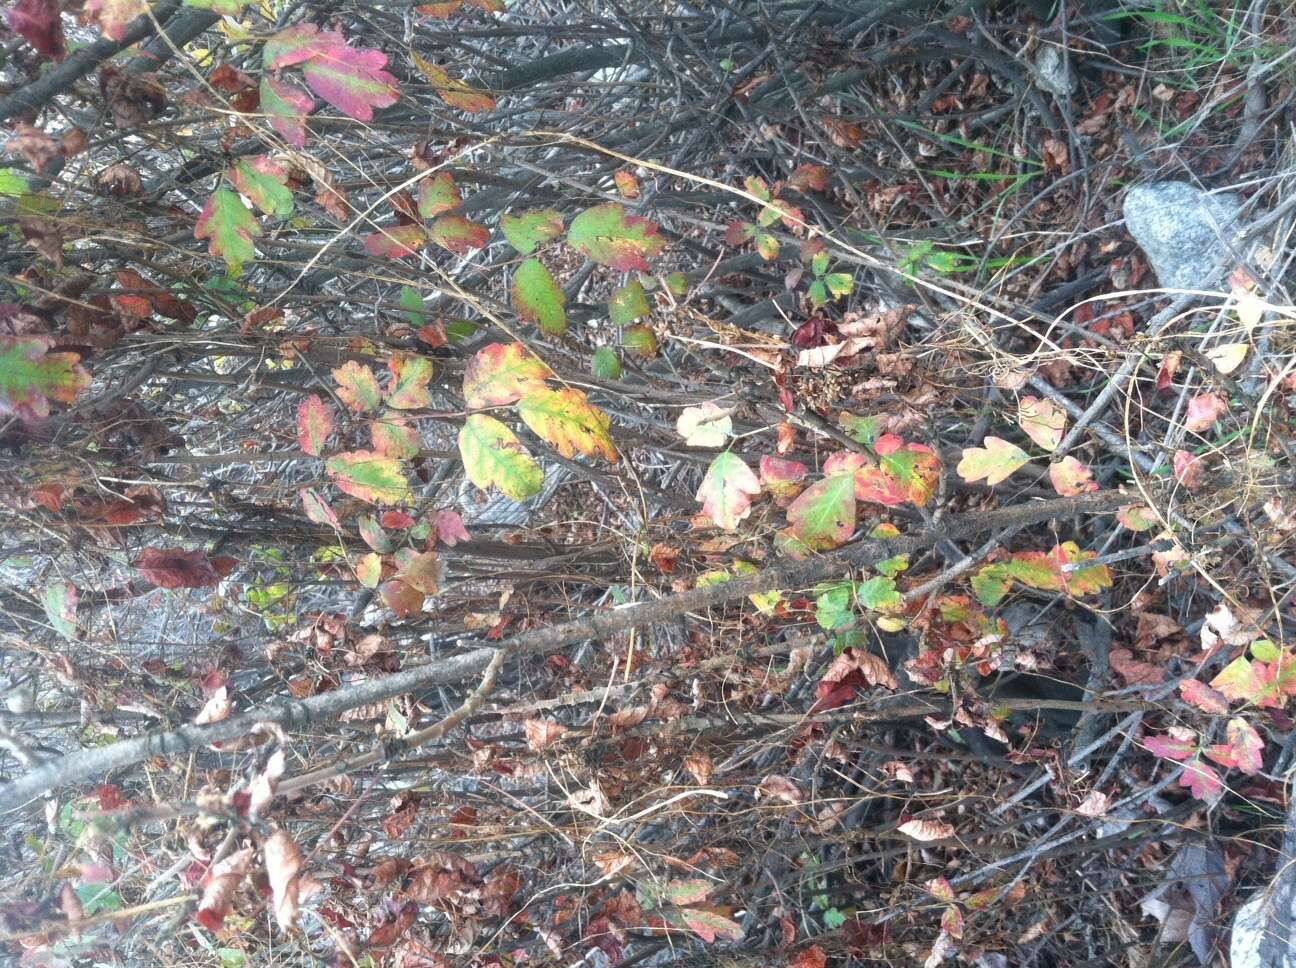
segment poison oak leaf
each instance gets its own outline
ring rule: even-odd
[[[610,418],[590,403],[582,391],[568,387],[554,390],[544,386],[533,386],[517,402],[518,415],[535,434],[555,447],[564,458],[572,459],[577,453],[587,456],[601,456],[614,464],[618,459],[618,455],[609,433]]]
[[[627,214],[623,206],[618,203],[610,202],[586,210],[574,219],[568,231],[568,242],[582,254],[600,264],[622,271],[651,271],[647,260],[660,254],[666,242],[659,234],[657,226],[647,219]]]
[[[969,483],[984,479],[987,486],[993,486],[1005,480],[1030,460],[1029,455],[1014,444],[995,436],[986,436],[983,442],[986,446],[966,448],[956,470],[964,480]]]
[[[369,503],[392,505],[411,504],[414,497],[399,461],[385,457],[372,451],[352,451],[334,456],[326,462],[326,470],[337,486],[344,492]]]
[[[1143,744],[1150,752],[1159,757],[1176,761],[1184,761],[1195,755],[1199,747],[1196,735],[1190,730],[1175,727],[1166,735],[1145,737]]]
[[[792,532],[808,549],[820,551],[836,548],[847,540],[855,530],[856,512],[855,475],[851,473],[836,473],[813,484],[798,496],[788,508],[787,517]]]
[[[506,214],[501,217],[500,223],[501,229],[507,241],[522,255],[530,255],[540,246],[562,234],[564,227],[563,217],[557,210],[550,208],[546,209],[526,211],[518,214]]]
[[[69,403],[74,401],[78,393],[90,384],[90,375],[79,363],[80,357],[73,353],[48,353],[51,341],[43,336],[16,338],[0,337],[0,414],[9,413],[26,422],[38,421],[50,415],[50,401]]]
[[[540,386],[554,375],[550,367],[521,343],[516,342],[508,344],[493,343],[480,350],[470,359],[464,372],[463,387],[466,406],[472,409],[513,404],[526,393]]]
[[[703,506],[703,511],[717,526],[730,531],[736,530],[740,522],[750,514],[752,497],[760,493],[760,482],[747,464],[739,456],[727,451],[716,456],[711,463],[695,497]]]
[[[357,413],[362,413],[376,410],[382,402],[382,395],[375,375],[370,368],[354,361],[349,361],[332,371],[332,376],[338,382],[337,396],[348,408]]]
[[[238,274],[245,263],[255,258],[253,238],[263,235],[262,229],[237,193],[225,188],[218,188],[208,200],[195,225],[195,238],[209,240],[209,250],[212,255],[223,259],[231,273]]]
[[[442,170],[431,178],[424,179],[419,187],[418,213],[425,219],[430,219],[458,208],[462,203],[462,196],[450,172]]]
[[[335,429],[334,410],[316,394],[311,394],[299,405],[297,414],[298,432],[298,441],[303,451],[312,456],[318,457]]]
[[[148,0],[86,0],[83,9],[82,17],[85,22],[95,24],[103,35],[111,40],[120,42],[124,39],[128,26],[138,17],[146,13],[148,9]]]
[[[458,436],[459,447],[467,476],[472,483],[484,491],[495,485],[508,497],[516,501],[524,500],[540,491],[544,477],[542,469],[509,428],[494,418],[481,414],[473,414],[467,418]]]
[[[1203,751],[1206,756],[1218,764],[1227,768],[1236,768],[1249,775],[1255,775],[1262,769],[1264,741],[1253,727],[1242,718],[1233,718],[1228,723],[1226,729],[1226,744],[1210,746]]]
[[[1022,430],[1041,448],[1051,453],[1057,448],[1061,441],[1066,423],[1066,413],[1050,400],[1027,396],[1019,400],[1017,421]]]
[[[447,214],[437,218],[427,227],[427,236],[429,240],[454,254],[463,256],[483,247],[489,242],[490,232],[486,227],[461,215]]]
[[[1212,714],[1224,714],[1228,712],[1228,701],[1224,694],[1196,679],[1185,679],[1178,684],[1181,697],[1188,703],[1205,712]]]
[[[399,410],[428,408],[431,404],[431,398],[427,387],[433,372],[431,360],[422,356],[402,353],[393,355],[387,363],[391,374],[391,380],[384,399],[388,406]]]
[[[267,116],[271,127],[291,146],[300,150],[305,148],[307,136],[306,119],[314,109],[316,103],[312,97],[294,83],[263,74],[260,82],[259,95],[260,111]]]
[[[1075,458],[1068,455],[1049,465],[1050,480],[1059,495],[1065,497],[1075,496],[1084,493],[1098,490],[1098,484],[1093,479],[1090,469]]]
[[[1179,781],[1179,785],[1189,789],[1195,798],[1207,802],[1218,799],[1224,791],[1224,785],[1221,777],[1213,768],[1199,761],[1185,763]]]
[[[530,258],[521,263],[514,272],[511,289],[513,307],[520,319],[537,324],[544,332],[556,335],[566,332],[568,321],[565,310],[566,296],[548,269],[539,259]]]

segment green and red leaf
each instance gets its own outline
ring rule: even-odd
[[[195,237],[200,240],[209,239],[209,253],[223,259],[231,273],[237,274],[245,263],[255,258],[254,237],[259,237],[264,233],[255,218],[235,191],[225,188],[218,188],[208,200],[195,225]]]
[[[486,246],[490,238],[490,232],[486,227],[461,215],[447,214],[437,218],[427,227],[427,236],[429,240],[456,255],[466,255],[475,250]]]
[[[296,84],[263,74],[259,89],[260,109],[268,118],[270,125],[292,147],[302,149],[306,146],[307,132],[306,120],[315,107],[315,100]]]
[[[629,214],[620,203],[610,202],[589,208],[574,219],[568,231],[567,241],[581,253],[595,262],[622,271],[651,271],[647,260],[660,254],[666,242],[659,234],[657,225],[647,219]]]
[[[50,401],[72,403],[80,391],[90,384],[90,375],[79,363],[80,357],[73,353],[49,353],[50,341],[43,337],[34,336],[17,338],[0,337],[0,413],[12,414],[28,422],[48,417]]]
[[[473,88],[462,81],[452,77],[447,71],[433,64],[418,54],[411,52],[411,59],[420,72],[427,78],[443,101],[451,107],[469,113],[482,113],[494,110],[496,106],[495,98],[483,91]]]
[[[229,174],[231,183],[265,215],[286,219],[293,213],[294,205],[292,193],[287,186],[287,172],[279,165],[265,155],[235,162]]]
[[[1019,400],[1017,421],[1022,430],[1040,447],[1050,453],[1056,450],[1061,441],[1066,423],[1066,413],[1050,400],[1027,396]]]
[[[424,226],[416,223],[409,223],[384,227],[377,232],[363,236],[363,243],[367,254],[376,258],[403,258],[416,254],[428,240],[428,233]]]
[[[788,507],[787,518],[793,534],[811,550],[820,551],[833,549],[844,543],[855,530],[856,512],[855,474],[850,471],[830,475],[810,486]]]
[[[378,50],[348,47],[340,34],[325,32],[319,35],[331,41],[325,50],[314,53],[304,64],[303,77],[313,92],[351,118],[364,122],[372,121],[375,108],[390,107],[400,98],[396,78],[384,69],[388,61],[387,55]]]
[[[413,354],[398,353],[392,355],[388,362],[391,378],[385,397],[386,405],[399,410],[428,408],[432,403],[427,386],[433,373],[431,360],[425,357]]]
[[[541,385],[554,374],[547,364],[519,342],[504,344],[495,342],[477,352],[469,361],[464,372],[463,389],[466,406],[471,409],[512,404],[530,390]]]
[[[638,319],[650,315],[651,311],[644,288],[638,280],[632,281],[614,291],[608,302],[610,321],[617,326],[626,326]]]
[[[450,172],[442,170],[432,177],[423,180],[420,185],[418,204],[419,214],[425,219],[431,219],[457,208],[462,204],[462,196]]]
[[[357,413],[369,412],[377,409],[381,403],[382,397],[376,376],[369,367],[354,361],[349,361],[332,371],[332,375],[338,384],[337,395],[348,408]]]
[[[337,455],[326,462],[326,470],[337,486],[344,492],[363,501],[383,505],[412,504],[413,494],[400,462],[372,451],[354,451]]]

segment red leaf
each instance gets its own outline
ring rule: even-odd
[[[465,526],[461,516],[458,512],[450,511],[437,511],[428,515],[428,521],[434,527],[436,539],[448,546],[452,547],[461,541],[468,541],[472,538]]]
[[[1185,701],[1207,713],[1216,714],[1223,714],[1228,712],[1228,700],[1223,694],[1198,680],[1192,679],[1185,679],[1178,684],[1181,696]]]
[[[145,579],[160,588],[168,589],[213,587],[233,570],[237,560],[227,557],[210,558],[205,552],[150,548],[145,550],[134,565]]]
[[[1156,756],[1176,761],[1183,761],[1194,755],[1197,751],[1198,747],[1196,742],[1185,737],[1169,735],[1144,738],[1144,746]]]
[[[1200,762],[1186,763],[1184,769],[1179,779],[1179,785],[1189,789],[1195,798],[1205,801],[1211,801],[1217,798],[1222,794],[1224,787],[1222,779],[1214,769]]]
[[[213,932],[219,930],[230,909],[232,898],[249,869],[253,854],[252,848],[244,848],[212,866],[203,880],[202,887],[203,891],[195,918],[202,926]]]
[[[18,0],[5,16],[10,28],[29,43],[44,59],[62,60],[66,51],[58,0]]]

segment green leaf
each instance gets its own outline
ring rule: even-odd
[[[820,627],[829,631],[841,630],[849,627],[855,623],[856,617],[853,610],[854,582],[841,582],[818,594],[815,600],[816,609],[815,618]]]
[[[665,278],[665,282],[667,287],[673,295],[682,297],[688,293],[690,284],[687,276],[682,272],[677,271],[668,274]]]
[[[0,168],[0,195],[12,197],[25,195],[29,193],[29,181],[25,174],[18,169],[10,168]]]
[[[56,632],[68,639],[74,639],[78,630],[76,615],[79,598],[76,587],[68,581],[50,582],[46,587],[42,600],[46,615]]]
[[[507,241],[522,255],[529,255],[541,245],[561,235],[563,231],[563,217],[554,209],[548,208],[501,216],[500,226]]]
[[[807,291],[807,296],[813,308],[817,309],[823,306],[828,300],[828,293],[825,284],[821,281],[816,280],[809,287]]]
[[[72,403],[79,391],[90,384],[90,376],[79,364],[80,357],[73,353],[48,353],[50,341],[42,337],[28,337],[20,338],[0,337],[0,413],[10,413],[26,421],[41,420],[49,415],[49,401]]]
[[[291,217],[294,207],[292,192],[287,187],[287,172],[267,156],[258,156],[253,159],[237,161],[229,174],[231,183],[265,215],[281,218]]]
[[[656,335],[652,328],[646,325],[638,324],[626,328],[622,333],[622,346],[629,351],[641,357],[649,358],[657,354],[659,347]]]
[[[609,433],[610,421],[606,414],[594,407],[582,391],[566,387],[556,390],[541,386],[531,388],[521,398],[518,404],[518,414],[535,434],[554,446],[563,457],[570,459],[578,453],[588,456],[600,455],[610,462],[617,462],[618,455]]]
[[[385,399],[388,406],[397,410],[426,408],[431,406],[431,400],[427,385],[433,373],[431,359],[414,354],[398,353],[392,355],[388,362],[391,378]]]
[[[825,478],[806,489],[788,508],[787,517],[793,533],[810,549],[820,551],[837,547],[846,541],[855,529],[856,507],[854,475],[850,473],[838,473]]]
[[[184,0],[185,5],[208,10],[223,16],[238,16],[251,0]]]
[[[1005,565],[1001,564],[993,564],[982,568],[971,578],[971,587],[978,600],[983,604],[989,606],[997,605],[1004,597],[1012,586],[1012,579]]]
[[[526,450],[512,431],[500,421],[481,413],[468,416],[457,438],[468,479],[480,489],[487,490],[494,486],[512,500],[521,501],[539,492],[543,483],[544,475],[540,466]]]
[[[518,316],[525,321],[536,323],[544,332],[556,335],[565,332],[568,322],[565,312],[566,296],[543,263],[534,257],[526,260],[515,270],[511,290],[514,309]]]
[[[341,490],[359,499],[370,503],[390,505],[409,504],[413,502],[413,494],[400,462],[371,451],[355,451],[337,455],[326,462],[326,470]]]
[[[760,493],[761,485],[756,475],[746,463],[734,453],[727,451],[718,455],[712,461],[695,498],[702,503],[704,514],[724,530],[736,530],[740,522],[750,514],[752,497]]]
[[[238,274],[245,263],[255,258],[255,250],[252,239],[263,234],[262,229],[236,192],[225,188],[218,188],[208,200],[196,223],[195,236],[198,240],[209,239],[209,253],[224,260],[231,274]]]
[[[623,271],[651,271],[647,259],[657,256],[664,249],[665,241],[658,233],[658,227],[647,219],[627,214],[623,206],[613,201],[586,210],[574,219],[568,232],[567,241],[581,253],[597,263]]]
[[[465,405],[471,409],[506,405],[516,402],[527,392],[539,386],[554,375],[548,365],[518,341],[510,344],[495,343],[488,345],[474,355],[465,368],[463,383]]]
[[[843,411],[839,418],[842,427],[853,440],[871,447],[880,434],[881,423],[879,416],[869,416],[865,417]]]
[[[611,347],[601,346],[594,351],[591,361],[591,373],[600,379],[609,380],[619,379],[622,373],[622,367],[616,353]]]
[[[430,219],[459,207],[462,203],[462,196],[451,174],[443,169],[432,178],[426,179],[421,183],[418,204],[419,214],[425,219]]]
[[[419,291],[409,286],[402,286],[399,293],[398,301],[405,316],[412,326],[421,327],[427,323],[427,315],[424,309],[423,297]]]
[[[772,235],[765,233],[761,233],[756,236],[755,246],[756,250],[765,261],[772,261],[777,258],[780,250],[780,245],[777,239]]]
[[[832,273],[825,276],[823,281],[834,298],[840,298],[850,294],[853,290],[853,276],[847,273]]]
[[[986,446],[965,448],[956,472],[968,483],[983,479],[988,486],[993,486],[1003,481],[1030,460],[1029,454],[1010,442],[994,436],[986,436],[983,442]]]
[[[610,319],[613,324],[619,326],[626,326],[638,319],[650,315],[651,311],[644,288],[639,281],[634,280],[614,291],[608,302]]]
[[[856,588],[856,597],[862,606],[871,610],[882,611],[896,611],[904,605],[902,599],[896,588],[895,581],[891,577],[877,576],[858,584]]]

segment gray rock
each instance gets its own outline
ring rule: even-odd
[[[1216,288],[1230,269],[1229,248],[1237,233],[1240,205],[1238,197],[1231,193],[1208,195],[1186,182],[1168,181],[1135,186],[1129,190],[1124,201],[1124,213],[1128,230],[1144,251],[1161,286],[1165,288],[1199,290]],[[1213,272],[1217,264],[1223,267]]]

